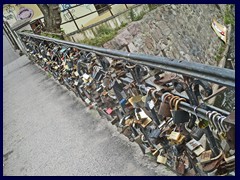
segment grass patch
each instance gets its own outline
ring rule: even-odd
[[[226,8],[224,16],[224,23],[227,24],[231,24],[233,27],[235,24],[235,19],[232,12],[232,9],[234,5],[226,5]]]
[[[47,75],[48,78],[51,78],[52,76],[51,72],[50,74],[49,72]]]
[[[139,13],[141,14],[136,14],[133,10],[132,8],[129,13],[131,20],[132,21],[136,21],[141,20],[146,13],[142,11],[142,12]]]
[[[233,26],[235,25],[235,19],[233,15],[232,10],[234,5],[226,5],[225,13],[223,18],[224,22],[225,25],[231,24],[229,25]],[[223,52],[225,51],[227,45],[225,44],[223,43],[225,42],[221,42],[221,44],[218,50],[218,51],[215,56],[215,60],[218,62],[220,62],[220,60],[221,60],[223,56]]]
[[[104,25],[99,28],[97,32],[97,36],[95,38],[91,39],[86,39],[79,42],[80,43],[87,44],[89,45],[101,47],[103,44],[109,41],[114,38],[117,34],[118,30],[119,30],[127,25],[127,23],[121,23],[123,24],[119,27],[115,29],[113,29],[110,27]]]
[[[156,9],[159,5],[160,4],[148,4],[149,11]]]
[[[126,23],[121,23],[123,24],[119,27],[115,29],[112,29],[112,28],[105,25],[103,25],[98,29],[97,33],[95,33],[93,34],[97,37],[90,39],[86,39],[79,41],[79,43],[86,44],[94,46],[96,46],[100,47],[105,43],[109,41],[114,38],[117,34],[118,30],[119,30],[126,26],[128,24]],[[142,12],[139,13],[141,14],[137,14],[133,11],[132,7],[129,12],[129,14],[132,22],[133,21],[137,21],[142,19],[143,17],[147,12],[142,11]],[[155,9],[160,5],[158,4],[148,4],[149,10],[150,11]]]
[[[221,44],[217,53],[215,57],[215,60],[218,62],[222,59],[224,50],[225,50],[226,46],[222,41]]]
[[[51,33],[52,34],[45,32],[43,32],[39,35],[44,36],[56,39],[63,40],[64,40],[62,35],[59,35]]]

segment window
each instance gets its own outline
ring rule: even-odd
[[[109,8],[108,4],[94,4],[95,7],[99,15],[107,11]]]

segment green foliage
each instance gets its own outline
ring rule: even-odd
[[[47,78],[49,78],[53,77],[52,76],[51,72],[50,74],[49,72],[47,76],[49,77]]]
[[[101,46],[105,43],[109,41],[114,38],[117,34],[117,31],[123,28],[128,24],[126,23],[122,23],[121,26],[115,29],[113,29],[105,25],[103,25],[98,29],[97,33],[93,32],[95,36],[95,38],[91,39],[87,39],[79,41],[79,43],[81,43],[96,46]],[[143,18],[143,16],[147,13],[142,11],[141,13],[137,15],[133,10],[131,7],[129,14],[132,21],[137,21]],[[149,4],[149,9],[152,10],[156,8],[157,8],[158,5],[154,4]]]
[[[50,34],[46,32],[42,32],[41,35],[44,36],[56,39],[63,40],[64,40],[62,36],[63,35],[51,34]]]
[[[139,13],[141,14],[136,14],[133,10],[132,8],[129,13],[130,17],[132,21],[136,21],[141,20],[146,13],[142,11],[142,12]]]
[[[126,23],[122,23],[121,26],[115,29],[113,29],[109,27],[105,26],[107,25],[102,25],[98,30],[96,34],[97,34],[95,38],[91,39],[87,39],[80,41],[80,43],[96,46],[101,46],[105,43],[109,41],[114,38],[117,34],[117,31],[122,28],[126,26],[128,24]]]
[[[226,8],[224,18],[224,23],[227,24],[231,24],[233,27],[235,24],[235,19],[232,12],[233,5],[227,5]]]
[[[215,57],[215,60],[218,62],[222,59],[224,50],[225,50],[226,46],[223,42],[222,42]]]
[[[101,46],[106,42],[110,40],[116,35],[116,31],[112,29],[109,27],[105,26],[101,26],[98,30],[97,32],[97,36],[95,38],[91,39],[87,39],[80,41],[80,43],[96,46]]]
[[[148,4],[149,10],[150,11],[155,9],[160,5],[158,4]]]

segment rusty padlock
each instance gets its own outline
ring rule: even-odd
[[[187,101],[183,98],[179,98],[176,102],[174,106],[175,106],[174,110],[172,109],[171,111],[173,119],[173,122],[178,125],[179,124],[184,123],[189,121],[189,113],[185,111],[181,110],[178,109],[179,103],[182,101]]]
[[[209,173],[213,171],[218,168],[223,158],[223,153],[224,152],[220,151],[219,155],[215,156],[217,157],[211,158],[209,163],[205,163],[203,166],[202,164],[203,170],[204,171],[206,172]]]
[[[176,170],[178,174],[183,175],[185,172],[185,167],[184,160],[180,158],[179,158],[176,165]]]
[[[170,107],[168,103],[166,103],[166,100],[172,97],[174,95],[170,94],[166,94],[168,95],[164,95],[166,96],[163,98],[161,103],[160,106],[158,113],[159,114],[165,117],[172,117],[172,115],[170,111]]]

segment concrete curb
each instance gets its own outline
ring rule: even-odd
[[[24,55],[20,57],[16,60],[11,63],[4,66],[3,69],[3,77],[4,77],[16,70],[17,70],[26,65],[31,62],[28,59],[26,55]]]

